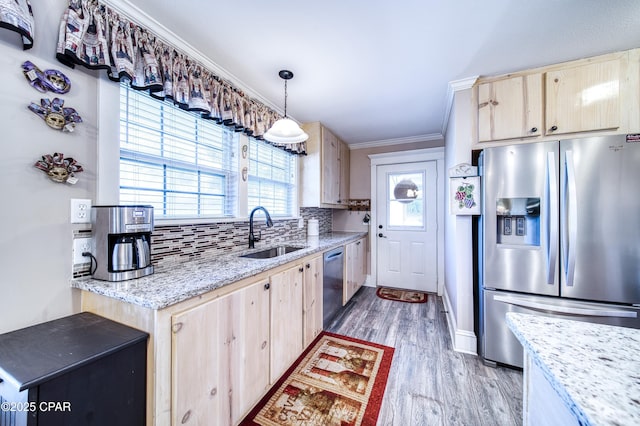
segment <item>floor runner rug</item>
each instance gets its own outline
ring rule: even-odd
[[[412,291],[399,289],[382,287],[378,287],[376,292],[377,296],[383,299],[405,302],[410,303],[426,303],[427,299],[427,294],[423,292]]]
[[[299,426],[323,425],[340,426],[375,426],[377,420],[394,352],[394,348],[323,331],[244,420],[240,425]]]

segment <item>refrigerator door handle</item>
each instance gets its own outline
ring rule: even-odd
[[[573,151],[567,150],[565,154],[566,170],[566,185],[564,201],[566,226],[565,228],[569,234],[563,245],[566,262],[566,279],[565,281],[567,286],[574,286],[574,279],[576,258],[577,236],[577,205],[576,184]]]
[[[598,308],[590,309],[574,307],[553,305],[515,297],[498,295],[494,295],[494,300],[500,302],[522,307],[549,311],[553,313],[557,313],[577,315],[588,316],[612,317],[629,318],[637,318],[637,312],[625,310],[607,309]]]
[[[548,152],[547,160],[549,207],[549,212],[547,215],[547,224],[549,232],[549,236],[547,256],[547,284],[555,284],[555,274],[557,261],[558,241],[558,223],[556,218],[558,217],[558,188],[556,171],[555,152]]]

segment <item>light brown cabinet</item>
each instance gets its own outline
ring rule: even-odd
[[[338,204],[347,206],[349,197],[350,173],[350,151],[348,145],[345,143],[341,142],[340,149],[341,147],[339,159],[340,169],[340,179],[338,199]]]
[[[543,91],[541,74],[537,73],[530,75],[522,75],[486,83],[478,84],[478,140],[482,142],[488,141],[528,137],[541,135],[543,130],[542,97]]]
[[[318,256],[304,263],[304,280],[303,303],[303,348],[305,348],[323,331],[323,256]]]
[[[269,357],[270,343],[269,332],[270,294],[268,282],[261,281],[173,316],[172,321],[172,344],[173,424],[191,424],[195,425],[218,424],[236,424],[269,388]]]
[[[274,384],[297,358],[303,350],[303,290],[304,268],[301,263],[270,277],[271,295],[270,327],[271,333],[270,368],[270,382]]]
[[[546,72],[546,133],[551,134],[560,134],[598,130],[617,129],[620,124],[620,61],[617,59]]]
[[[301,183],[300,196],[300,207],[311,207],[346,208],[349,195],[349,150],[347,145],[319,122],[302,124],[302,127],[309,136],[307,143],[307,155],[302,157],[300,163],[300,179]]]
[[[366,266],[367,268],[366,257],[367,252],[366,243],[366,238],[361,239],[346,245],[345,268],[344,274],[345,278],[343,288],[343,305],[345,305],[361,287],[364,283],[366,279]]]
[[[640,85],[637,75],[638,65],[635,61],[640,52],[636,50],[618,53],[530,70],[499,77],[482,79],[478,82],[474,96],[477,102],[477,142],[483,142],[535,138],[550,140],[556,135],[577,134],[588,132],[603,132],[626,133],[637,132],[638,122],[638,97],[634,95]]]

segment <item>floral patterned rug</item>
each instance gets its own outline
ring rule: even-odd
[[[411,303],[426,303],[427,299],[427,294],[423,292],[382,287],[378,287],[376,293],[379,298],[385,299],[404,302]]]
[[[299,426],[321,425],[342,426],[375,426],[377,420],[393,356],[394,348],[327,332],[323,332],[318,337],[249,415],[243,421],[240,425]]]

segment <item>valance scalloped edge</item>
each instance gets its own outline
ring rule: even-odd
[[[91,69],[105,69],[109,79],[116,82],[127,81],[133,89],[147,91],[156,99],[171,101],[182,109],[200,113],[203,118],[210,119],[261,140],[264,134],[280,116],[277,112],[260,102],[247,96],[229,82],[221,78],[196,61],[158,37],[150,31],[134,23],[110,7],[96,0],[71,0],[60,21],[56,58],[62,63],[72,68],[78,65]],[[277,147],[296,154],[306,155],[306,143],[288,145],[267,142]]]

